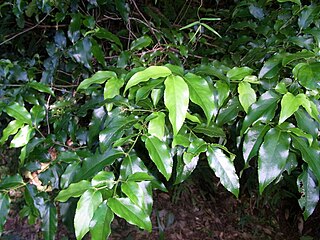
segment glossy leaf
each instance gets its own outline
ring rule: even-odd
[[[243,122],[243,125],[241,130],[241,134],[245,133],[245,132],[249,126],[258,121],[265,122],[271,121],[273,117],[274,117],[277,106],[277,102],[279,101],[280,96],[274,92],[272,91],[268,91],[263,94],[260,97],[256,103],[252,104],[249,108],[248,113]]]
[[[238,197],[239,193],[239,179],[236,173],[235,168],[231,159],[227,157],[225,153],[219,148],[214,145],[208,145],[207,150],[207,157],[210,168],[214,171],[216,176],[220,178],[221,183],[226,189],[232,193],[237,197]]]
[[[77,86],[77,90],[86,89],[91,85],[94,84],[102,84],[106,81],[111,78],[115,78],[117,77],[115,73],[111,71],[97,71],[93,76],[82,81],[78,87]]]
[[[69,163],[69,164],[62,175],[61,174],[60,183],[60,187],[63,189],[67,188],[73,181],[76,175],[79,174],[80,170],[80,162],[71,162],[73,163]]]
[[[149,155],[151,159],[155,164],[160,172],[164,175],[168,181],[170,177],[172,172],[173,162],[172,158],[171,158],[169,150],[165,143],[160,140],[156,137],[155,136],[151,136],[146,139],[145,144],[146,147],[148,151]]]
[[[91,188],[91,184],[90,182],[86,180],[82,180],[82,181],[75,183],[70,184],[70,186],[66,189],[61,190],[58,195],[55,199],[56,201],[65,202],[71,197],[77,197],[81,196],[84,192]]]
[[[148,36],[143,36],[133,41],[130,46],[130,50],[133,51],[137,51],[147,47],[152,43],[152,39]]]
[[[299,25],[300,29],[304,29],[310,26],[310,25],[313,21],[316,16],[318,15],[319,11],[319,7],[316,5],[312,4],[304,8],[300,13],[298,20],[298,27]]]
[[[10,198],[8,194],[0,192],[0,236],[3,232],[4,228],[4,223],[5,225],[7,218],[8,220],[8,216],[10,208]]]
[[[73,14],[72,17],[71,21],[69,25],[68,34],[69,39],[74,43],[80,38],[80,29],[82,22],[81,18],[81,14],[77,13],[79,14]]]
[[[148,125],[148,133],[151,135],[155,136],[161,140],[163,139],[165,132],[165,114],[162,112],[156,112],[152,114],[156,117],[152,119],[151,119]]]
[[[178,76],[172,76],[167,77],[165,81],[165,86],[164,99],[165,105],[169,111],[169,119],[172,125],[174,136],[178,133],[184,122],[186,115],[188,107],[189,101],[189,90],[188,86],[182,78]]]
[[[301,63],[295,66],[293,70],[292,70],[294,77],[298,80],[300,84],[308,89],[315,89],[319,88],[320,84],[319,80],[320,78],[320,73],[319,66],[320,68],[320,63],[316,62],[312,63]]]
[[[217,117],[216,120],[217,125],[221,127],[223,125],[227,123],[229,124],[233,123],[231,122],[238,117],[238,113],[242,110],[242,107],[239,101],[238,97],[234,97],[230,99],[225,107],[221,108]]]
[[[230,88],[229,85],[225,82],[221,81],[217,81],[215,85],[216,89],[215,98],[216,103],[217,101],[217,105],[220,109],[221,105],[222,107],[230,92]]]
[[[277,55],[274,56],[266,61],[263,66],[259,73],[259,76],[257,76],[261,79],[262,78],[272,78],[276,76],[281,68],[282,64],[282,60],[281,56]]]
[[[136,95],[136,102],[138,102],[142,100],[147,98],[151,91],[155,90],[157,86],[158,86],[163,83],[163,79],[152,79],[144,86],[143,86],[137,90]]]
[[[91,48],[92,53],[94,57],[102,66],[106,67],[105,54],[102,49],[101,45],[99,44],[98,43],[94,38],[89,39],[91,40],[92,47]]]
[[[121,179],[125,180],[132,175],[139,172],[146,173],[147,171],[147,169],[143,162],[135,153],[131,152],[130,154],[125,157],[121,165],[120,172]]]
[[[291,2],[295,3],[299,5],[301,5],[301,4],[300,0],[276,0],[281,3],[284,2]]]
[[[90,230],[91,238],[95,240],[103,240],[108,239],[111,233],[111,224],[114,218],[114,215],[111,209],[109,208],[107,204],[107,200],[104,200],[99,206],[94,213],[93,217],[90,222],[90,226],[89,224]]]
[[[10,144],[10,147],[17,148],[25,146],[30,140],[32,138],[34,133],[34,130],[30,125],[26,125],[21,128],[12,140]]]
[[[44,107],[40,105],[35,105],[31,108],[30,113],[31,113],[32,121],[34,125],[34,126],[38,126],[41,121],[43,120],[46,115],[46,111]]]
[[[319,187],[318,187],[313,175],[307,167],[303,168],[303,172],[299,175],[297,179],[297,183],[298,189],[301,194],[301,196],[298,200],[300,206],[304,211],[303,210],[303,215],[305,220],[313,213],[319,201]]]
[[[15,120],[12,120],[3,131],[2,134],[2,136],[0,140],[0,145],[1,145],[6,141],[7,141],[10,135],[16,134],[19,130],[24,124],[23,122]]]
[[[116,77],[111,77],[106,83],[104,89],[104,99],[110,99],[120,94],[120,88],[123,86],[124,82],[122,79],[114,78]],[[111,111],[112,109],[112,103],[108,103],[106,106],[107,111]]]
[[[280,175],[283,169],[286,165],[286,162],[289,155],[290,138],[288,133],[282,131],[277,128],[273,128],[268,131],[264,138],[264,141],[261,146],[259,151],[258,166],[259,192],[262,193],[266,187]]]
[[[41,224],[41,229],[43,233],[44,237],[45,240],[54,240],[56,236],[57,226],[58,221],[57,216],[57,210],[55,206],[50,202],[44,204],[42,211],[40,211],[42,223]]]
[[[28,86],[37,90],[40,92],[47,93],[53,96],[54,96],[54,93],[52,89],[48,86],[42,83],[34,81],[32,81],[28,83]]]
[[[318,128],[319,124],[311,118],[305,110],[300,108],[300,109],[297,110],[294,115],[297,122],[297,126],[305,132],[308,133],[310,133],[315,139],[318,135]]]
[[[74,219],[74,223],[75,233],[77,240],[78,240],[82,239],[89,230],[90,222],[94,215],[94,213],[97,209],[103,200],[102,197],[101,193],[92,189],[89,189],[81,196],[77,204],[77,206]]]
[[[184,76],[184,78],[188,86],[190,94],[190,100],[201,107],[205,114],[207,119],[208,124],[211,120],[215,110],[214,97],[213,93],[207,81],[201,77],[191,73],[189,73]]]
[[[114,34],[108,31],[104,28],[97,28],[95,31],[95,36],[100,39],[107,40],[115,43],[122,49],[123,47],[121,42],[119,38]]]
[[[25,184],[22,178],[19,174],[15,174],[17,175],[9,176],[8,176],[2,179],[0,183],[0,190],[8,190],[12,188],[17,188],[23,186]]]
[[[6,106],[5,110],[7,113],[9,115],[19,121],[27,124],[32,125],[31,115],[30,114],[24,106],[22,106],[15,102],[16,103],[9,104],[11,105]]]
[[[131,202],[129,198],[110,198],[107,203],[114,213],[120,217],[125,219],[128,222],[139,227],[148,231],[151,232],[152,228],[152,226],[150,218],[145,211],[144,211],[137,206],[132,202]]]
[[[245,111],[247,114],[249,108],[256,100],[256,94],[254,90],[251,87],[250,83],[246,82],[240,82],[238,86],[239,100]]]
[[[245,77],[252,74],[254,70],[248,67],[235,67],[233,68],[227,72],[227,77],[231,80],[241,80]]]
[[[113,172],[102,171],[98,173],[93,177],[91,182],[92,186],[96,187],[97,188],[102,187],[106,187],[110,189],[114,186],[115,182],[115,177],[113,173]]]
[[[292,93],[288,92],[282,97],[281,104],[281,110],[279,120],[279,124],[283,123],[286,119],[293,115],[299,108],[299,106],[302,104],[298,100]]]
[[[168,68],[164,66],[150,66],[144,70],[136,73],[130,78],[125,88],[124,93],[130,88],[142,82],[145,82],[149,80],[150,79],[157,79],[162,77],[166,77],[170,75],[171,74],[171,70]]]

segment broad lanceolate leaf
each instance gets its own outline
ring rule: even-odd
[[[32,119],[33,125],[37,127],[39,126],[39,124],[44,118],[46,114],[46,110],[44,106],[38,105],[34,105],[31,109],[30,111]]]
[[[152,228],[152,224],[150,218],[147,213],[140,208],[135,204],[128,198],[110,198],[107,203],[114,213],[120,217],[123,218],[128,222],[139,227],[148,231],[151,232]]]
[[[257,102],[253,104],[249,107],[248,114],[245,118],[243,122],[243,125],[241,130],[241,134],[245,133],[245,132],[249,126],[251,126],[254,122],[259,121],[266,122],[270,121],[274,117],[277,106],[278,101],[281,97],[279,95],[272,91],[268,91],[261,95],[261,96]]]
[[[172,76],[167,77],[165,81],[164,103],[169,111],[169,119],[172,125],[174,136],[178,133],[184,122],[186,115],[188,107],[189,101],[189,90],[188,86],[183,79],[179,76],[175,76],[171,75]]]
[[[4,229],[4,225],[7,219],[8,213],[9,215],[10,205],[10,198],[8,194],[0,192],[0,237]]]
[[[146,139],[145,144],[148,151],[151,159],[155,164],[160,172],[164,175],[168,181],[170,177],[172,172],[173,163],[173,159],[171,158],[169,150],[165,143],[160,140],[156,137],[155,136],[151,136]]]
[[[122,79],[114,78],[116,77],[111,77],[106,83],[104,89],[104,99],[109,99],[114,97],[120,94],[120,88],[123,86],[124,82]],[[112,107],[112,104],[110,103],[106,105],[107,111],[111,111]]]
[[[101,84],[103,83],[110,78],[117,78],[117,74],[111,71],[97,71],[93,76],[82,81],[78,87],[77,90],[83,89],[87,89],[90,85],[95,84]]]
[[[143,36],[135,40],[131,43],[130,49],[131,51],[135,51],[140,50],[148,46],[152,43],[152,39],[148,36]]]
[[[25,184],[22,178],[19,174],[15,174],[17,175],[9,176],[8,176],[1,180],[0,185],[0,190],[9,190],[11,188],[16,188],[24,185]]]
[[[90,223],[94,215],[94,213],[103,200],[102,198],[102,194],[98,191],[92,190],[94,189],[89,189],[81,196],[77,204],[77,206],[74,221],[75,233],[77,240],[78,240],[82,239],[89,230]]]
[[[299,200],[298,200],[300,207],[304,210],[303,215],[305,220],[312,214],[316,207],[319,200],[319,188],[317,185],[316,181],[313,176],[313,175],[308,168],[307,166],[303,171],[298,177],[297,179],[297,183],[298,189],[301,194],[301,196]]]
[[[283,123],[283,122],[298,110],[301,103],[296,98],[292,93],[288,92],[283,96],[283,97],[281,101],[281,109],[279,121],[279,124]]]
[[[26,125],[21,128],[12,140],[10,146],[11,147],[17,148],[25,146],[30,140],[32,137],[34,133],[34,129],[29,125]]]
[[[254,70],[248,67],[235,67],[233,68],[227,72],[227,77],[231,80],[241,80],[245,77],[252,74]]]
[[[95,240],[103,240],[108,239],[111,233],[111,224],[114,218],[114,215],[112,211],[108,206],[107,204],[107,200],[106,200],[102,202],[94,213],[92,220],[91,218],[90,226],[89,224],[90,230],[91,238]]]
[[[152,119],[151,119],[148,126],[148,133],[155,136],[161,140],[163,139],[165,131],[165,114],[162,112],[156,112],[152,114],[156,117]]]
[[[148,170],[147,169],[143,162],[135,153],[136,152],[130,152],[124,159],[121,165],[120,172],[121,179],[125,180],[132,175],[139,172],[143,173],[147,173]]]
[[[171,74],[171,70],[168,68],[164,66],[151,66],[146,69],[142,71],[135,73],[129,80],[125,88],[124,93],[130,88],[140,83],[141,82],[145,82],[149,80],[150,79],[156,79],[162,77],[166,77],[170,75]]]
[[[318,182],[320,182],[320,163],[319,161],[320,151],[319,147],[315,146],[310,147],[307,142],[304,138],[298,137],[291,133],[291,137],[293,142],[293,147],[301,152],[302,158],[308,165],[310,169],[314,174]]]
[[[298,20],[298,24],[300,28],[300,29],[304,29],[308,27],[313,22],[314,18],[318,16],[319,10],[319,6],[315,4],[311,4],[303,9],[300,13]]]
[[[70,186],[66,189],[60,191],[58,195],[55,199],[57,201],[63,202],[67,201],[70,197],[78,197],[80,196],[91,187],[91,183],[90,182],[86,180],[82,180],[82,181],[75,183],[70,184]]]
[[[249,108],[256,100],[256,94],[254,90],[251,87],[250,83],[246,82],[240,82],[238,86],[239,100],[245,111],[247,114]]]
[[[216,87],[214,92],[216,105],[220,108],[221,107],[222,107],[225,101],[229,95],[230,91],[230,89],[229,85],[225,82],[220,80],[216,82],[215,87]]]
[[[209,85],[207,81],[201,77],[191,73],[189,73],[184,76],[185,81],[188,85],[190,94],[190,98],[192,102],[193,102],[201,107],[205,114],[207,119],[208,124],[211,120],[214,113],[215,108],[213,91],[211,90]]]
[[[289,155],[290,138],[288,133],[282,131],[277,128],[272,128],[274,129],[269,130],[264,138],[264,141],[261,146],[259,151],[258,166],[259,192],[262,193],[266,187],[280,175],[283,169],[286,165],[287,159]]]
[[[0,140],[0,145],[2,145],[8,139],[10,135],[16,134],[18,131],[24,124],[23,122],[16,120],[12,120],[3,131],[2,134],[2,136]]]
[[[210,168],[212,168],[215,173],[217,177],[219,177],[222,184],[227,190],[231,192],[232,192],[237,198],[239,194],[239,179],[237,175],[236,174],[235,168],[231,159],[227,157],[225,153],[219,148],[213,145],[208,145],[207,150],[207,157]]]
[[[31,115],[30,114],[24,106],[22,106],[15,102],[16,103],[9,104],[11,105],[6,106],[5,110],[7,113],[9,115],[19,121],[27,124],[32,125]]]
[[[110,189],[114,186],[115,182],[115,177],[113,173],[113,172],[102,171],[98,173],[93,177],[93,178],[91,182],[92,186],[97,187],[103,187],[105,186]]]
[[[55,206],[50,202],[49,202],[45,204],[42,210],[41,212],[40,210],[41,218],[41,229],[43,233],[44,237],[45,240],[54,240],[55,238],[56,233],[57,229],[57,211]]]
[[[320,76],[320,69],[319,71],[320,64],[319,62],[316,62],[312,63],[301,63],[296,65],[292,71],[295,78],[296,79],[298,80],[301,85],[308,89],[314,90],[320,87],[320,80],[319,82]]]
[[[52,89],[48,86],[42,83],[34,81],[28,83],[28,86],[33,88],[39,91],[40,92],[47,93],[53,96],[54,96],[54,93]]]
[[[281,68],[282,64],[282,56],[278,55],[276,55],[266,61],[263,66],[259,73],[259,78],[272,78],[276,76]]]

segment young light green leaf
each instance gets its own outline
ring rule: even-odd
[[[279,125],[282,123],[299,109],[300,104],[301,104],[292,93],[288,92],[282,97],[281,104],[281,110],[279,120]]]
[[[122,79],[119,79],[115,77],[111,77],[106,83],[104,89],[104,99],[110,99],[120,94],[120,88],[123,86],[124,82]],[[111,111],[113,106],[112,103],[107,103],[106,106],[107,111]]]
[[[300,207],[304,210],[303,215],[305,220],[313,213],[319,201],[319,189],[311,171],[307,168],[309,167],[305,167],[302,172],[298,177],[297,179],[297,183],[298,189],[301,194],[301,196],[298,200]]]
[[[163,139],[165,131],[165,114],[162,112],[154,112],[156,113],[151,114],[155,116],[155,118],[151,119],[148,125],[148,133],[151,135],[155,136],[161,140]]]
[[[172,172],[173,163],[173,159],[171,158],[169,150],[165,143],[160,140],[156,137],[155,136],[151,136],[146,139],[145,144],[148,151],[151,159],[155,164],[160,172],[164,175],[168,181],[170,177]]]
[[[89,227],[90,229],[91,238],[95,240],[103,240],[108,239],[111,233],[111,224],[114,218],[114,215],[112,211],[108,206],[107,204],[107,200],[106,200],[102,202],[94,213],[93,218],[91,219]]]
[[[4,229],[4,225],[6,222],[9,213],[10,207],[10,198],[8,194],[0,192],[0,235],[1,235]]]
[[[145,82],[149,80],[150,79],[157,79],[161,77],[166,77],[170,75],[171,74],[171,70],[168,68],[164,66],[150,66],[144,70],[136,73],[130,78],[125,88],[124,93],[130,88],[142,82]]]
[[[17,133],[18,131],[24,124],[23,122],[16,120],[12,120],[3,131],[2,134],[2,136],[0,140],[0,145],[2,145],[7,140],[9,136]]]
[[[31,115],[30,114],[24,106],[22,106],[15,102],[5,107],[7,108],[3,109],[7,112],[7,114],[19,121],[27,124],[32,125]]]
[[[206,28],[210,31],[215,34],[219,37],[222,38],[220,34],[215,30],[211,27],[205,23],[201,23],[202,26]]]
[[[89,230],[90,223],[94,215],[94,213],[103,200],[102,198],[102,194],[98,191],[91,189],[89,189],[81,196],[77,204],[77,206],[74,219],[74,223],[75,233],[77,240],[78,240],[82,239]]]
[[[103,187],[105,186],[110,189],[114,186],[115,182],[115,177],[113,173],[113,172],[102,171],[98,173],[93,177],[93,178],[91,182],[92,186],[97,187]]]
[[[247,76],[251,75],[253,73],[253,69],[252,69],[248,67],[234,67],[227,72],[227,77],[231,80],[241,80]]]
[[[32,137],[34,133],[34,129],[29,125],[26,125],[21,128],[12,140],[10,144],[10,147],[16,148],[25,146],[30,140]]]
[[[201,121],[198,117],[198,116],[190,114],[191,113],[187,112],[186,116],[186,120],[187,119],[195,123],[201,124]]]
[[[165,85],[164,100],[165,105],[169,111],[169,119],[172,125],[174,136],[178,133],[184,122],[186,115],[188,107],[189,101],[189,90],[188,86],[183,79],[179,76],[175,76],[171,75],[172,76],[167,77],[165,81]]]
[[[225,154],[221,149],[213,145],[208,145],[207,150],[207,158],[210,168],[215,172],[216,176],[220,178],[221,183],[226,189],[232,193],[237,197],[238,197],[239,193],[239,179],[236,173],[235,168],[232,161]]]
[[[273,128],[268,131],[261,146],[259,152],[258,167],[259,190],[261,194],[267,186],[273,181],[281,174],[283,169],[286,165],[286,162],[289,155],[290,138],[288,133],[282,131],[277,128]]]
[[[93,76],[82,81],[78,87],[77,90],[78,91],[82,89],[87,89],[90,85],[95,84],[102,84],[107,80],[110,78],[117,78],[117,74],[111,71],[97,71]]]
[[[213,93],[207,81],[201,77],[191,73],[189,73],[184,76],[184,78],[188,86],[190,94],[190,100],[201,107],[205,114],[207,119],[208,124],[211,120],[215,110],[214,97]]]
[[[254,90],[251,87],[250,83],[246,82],[240,82],[238,86],[239,100],[242,106],[246,113],[248,113],[248,110],[251,105],[256,102],[256,94]]]
[[[150,218],[145,211],[144,211],[136,205],[128,198],[110,198],[107,203],[114,213],[120,217],[125,219],[128,222],[139,227],[148,231],[151,232],[152,228],[152,224]]]
[[[53,96],[54,96],[54,93],[52,89],[48,86],[42,83],[34,81],[28,83],[28,86],[37,90],[40,92],[47,93]]]
[[[84,192],[91,188],[91,184],[90,182],[86,180],[82,180],[82,181],[75,183],[70,184],[70,186],[66,189],[60,191],[58,195],[55,199],[55,201],[65,202],[71,197],[77,197],[81,196]]]

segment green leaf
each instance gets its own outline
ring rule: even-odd
[[[268,79],[272,78],[276,76],[280,70],[282,65],[282,56],[280,55],[275,55],[266,61],[263,66],[259,73],[259,78],[268,78]]]
[[[92,189],[89,189],[81,196],[77,204],[77,206],[74,219],[74,223],[75,233],[77,240],[78,240],[82,239],[89,230],[89,228],[90,222],[94,215],[94,213],[97,209],[103,200],[100,192]]]
[[[73,14],[72,17],[71,21],[69,25],[68,32],[68,36],[72,43],[75,43],[78,39],[79,41],[80,35],[80,28],[82,23],[81,14],[79,13],[75,13],[77,14]]]
[[[80,170],[80,162],[71,162],[73,163],[69,163],[63,174],[61,175],[60,182],[60,187],[63,189],[67,188],[73,181],[76,175],[79,174]]]
[[[65,202],[71,197],[77,197],[81,196],[84,192],[91,188],[91,184],[90,182],[86,180],[82,180],[82,181],[75,183],[70,184],[70,186],[66,189],[60,191],[58,195],[55,199],[55,201]]]
[[[169,111],[169,119],[172,125],[174,136],[178,133],[184,122],[186,115],[188,107],[189,101],[189,91],[188,86],[183,79],[179,76],[175,76],[171,75],[172,76],[167,77],[165,81],[165,86],[164,99],[165,105]]]
[[[282,97],[281,104],[281,110],[279,120],[279,125],[292,115],[298,110],[301,103],[297,100],[295,96],[289,92],[288,92]]]
[[[168,181],[170,177],[172,172],[173,162],[172,158],[171,158],[169,150],[165,143],[160,140],[157,137],[151,136],[146,139],[145,144],[151,159],[155,164],[160,172],[164,175]]]
[[[224,138],[226,137],[225,133],[222,128],[219,127],[214,124],[207,125],[203,124],[199,125],[198,125],[192,129],[193,131],[197,133],[201,133],[206,135],[210,137],[220,137]]]
[[[130,88],[142,82],[150,81],[148,80],[150,79],[157,79],[162,77],[166,77],[170,75],[171,74],[171,70],[168,68],[164,66],[150,66],[144,70],[136,73],[130,78],[125,88],[124,93]]]
[[[308,133],[310,133],[315,139],[318,135],[318,128],[319,124],[311,118],[307,112],[303,109],[301,108],[297,110],[294,115],[297,122],[297,126],[305,132]]]
[[[143,210],[144,211],[149,215],[151,214],[153,201],[151,183],[146,181],[140,182],[139,183],[131,181],[127,181],[122,184],[121,187],[122,192],[126,194],[127,196],[131,201],[133,203]]]
[[[282,62],[282,66],[285,66],[290,63],[297,60],[302,59],[306,59],[315,57],[315,53],[311,51],[306,50],[302,50],[302,51],[294,53],[288,53],[283,57]]]
[[[198,116],[190,114],[191,113],[187,112],[186,116],[186,120],[187,119],[195,123],[201,124],[201,121]]]
[[[226,189],[232,193],[237,197],[238,197],[239,193],[239,179],[237,175],[236,174],[235,168],[230,158],[228,158],[222,150],[214,145],[208,145],[207,150],[207,157],[210,168],[214,171],[216,176],[220,178],[221,183]]]
[[[303,210],[303,215],[305,220],[313,213],[319,201],[319,187],[318,187],[313,175],[310,170],[306,166],[298,177],[297,179],[297,183],[298,189],[301,194],[301,196],[298,200],[300,206],[304,211]]]
[[[120,40],[117,36],[112,33],[108,31],[104,28],[97,28],[95,31],[95,36],[100,39],[103,39],[108,40],[117,44],[121,49],[123,48],[122,44]]]
[[[318,16],[319,10],[319,6],[314,4],[307,6],[303,8],[303,9],[300,13],[298,20],[298,25],[300,28],[301,29],[305,29],[310,26],[310,25],[314,20],[314,18]]]
[[[90,39],[87,37],[84,38],[79,40],[75,42],[75,43],[68,53],[76,62],[83,64],[86,68],[91,69],[92,52],[91,47],[92,49],[92,45]]]
[[[6,106],[5,110],[9,116],[10,116],[21,122],[31,125],[32,125],[31,115],[30,114],[25,107],[22,106],[15,102],[16,103],[9,104],[11,105]]]
[[[34,105],[31,109],[30,111],[32,120],[34,126],[38,126],[41,121],[43,120],[46,115],[46,111],[44,107],[40,105]]]
[[[278,100],[279,102],[280,97],[279,95],[272,91],[266,91],[266,92],[262,94],[256,103],[252,104],[249,108],[248,113],[243,122],[243,125],[241,131],[241,135],[245,133],[249,126],[258,121],[265,122],[267,122],[273,119],[277,106]]]
[[[120,88],[123,86],[124,82],[122,79],[119,79],[115,77],[111,77],[106,83],[104,89],[104,99],[109,99],[113,98],[118,95],[120,94]],[[111,111],[112,109],[112,103],[107,103],[106,106],[107,111]]]
[[[148,36],[143,36],[133,41],[130,46],[130,50],[133,51],[137,51],[142,50],[142,49],[147,47],[152,43],[152,39]]]
[[[149,175],[148,173],[144,172],[136,172],[128,176],[127,181],[132,181],[136,182],[143,181],[150,181],[154,180],[154,177]]]
[[[105,54],[103,50],[102,49],[101,45],[99,44],[98,43],[94,38],[89,39],[91,40],[91,44],[92,44],[91,50],[93,55],[102,66],[106,67]]]
[[[102,84],[106,81],[111,78],[117,78],[117,74],[111,71],[98,71],[91,77],[86,79],[81,82],[77,89],[77,91],[81,89],[87,89],[90,85],[95,84]]]
[[[245,77],[251,75],[253,73],[253,69],[252,69],[248,67],[235,67],[231,69],[227,72],[227,77],[231,80],[241,80]]]
[[[28,86],[37,90],[40,92],[47,93],[53,96],[54,96],[54,93],[52,89],[48,86],[42,83],[34,81],[28,83]]]
[[[102,202],[94,213],[93,217],[90,222],[90,226],[89,224],[90,230],[91,238],[95,240],[103,240],[108,239],[111,233],[111,224],[114,218],[114,215],[111,209],[109,208],[107,204],[107,200],[106,200]]]
[[[44,237],[45,240],[52,240],[56,239],[55,237],[57,229],[57,221],[58,223],[57,216],[57,210],[55,206],[50,202],[49,202],[45,204],[41,212],[40,210],[41,218],[41,229],[43,233]]]
[[[128,222],[139,227],[148,231],[151,232],[152,228],[152,224],[150,218],[145,211],[144,211],[132,202],[131,202],[129,198],[110,198],[107,203],[114,213],[120,217],[125,219]]]
[[[292,2],[297,4],[301,6],[301,4],[300,0],[276,0],[281,3],[284,2]]]
[[[2,134],[2,136],[0,140],[0,145],[2,145],[8,139],[10,135],[16,134],[18,131],[24,124],[23,122],[15,120],[12,120],[3,131]]]
[[[116,182],[114,181],[115,177],[113,173],[114,172],[101,171],[100,172],[96,174],[93,178],[91,182],[92,186],[96,187],[97,188],[102,187],[106,187],[110,189],[114,186]]]
[[[240,82],[238,86],[239,100],[245,111],[247,113],[250,106],[255,102],[256,102],[256,94],[254,90],[251,87],[250,83],[246,82]]]
[[[258,166],[259,190],[261,194],[267,186],[278,177],[282,172],[283,168],[285,168],[287,160],[289,154],[290,138],[288,133],[282,131],[277,128],[273,128],[268,131],[261,146],[259,151]]]
[[[148,170],[147,169],[142,160],[133,152],[130,153],[130,154],[125,157],[121,165],[120,169],[120,173],[121,179],[126,180],[134,174],[137,173],[141,172],[142,173],[147,173]]]
[[[129,3],[128,3],[124,0],[115,0],[114,2],[117,10],[118,10],[122,18],[125,22],[128,22],[130,12]]]
[[[165,132],[165,114],[162,112],[156,112],[151,114],[153,115],[151,116],[155,116],[155,118],[152,118],[149,123],[148,126],[148,133],[151,135],[155,136],[161,140],[163,139]]]
[[[163,79],[152,79],[144,86],[143,86],[137,90],[136,95],[136,102],[140,102],[139,101],[147,98],[149,94],[153,89],[154,91],[156,87],[163,83]]]
[[[190,94],[190,100],[201,107],[205,114],[207,119],[208,124],[211,120],[215,110],[214,97],[213,93],[207,81],[201,77],[191,73],[189,73],[184,76],[184,78],[188,86]]]
[[[216,120],[217,125],[221,127],[222,126],[227,123],[230,124],[231,124],[232,121],[238,117],[238,113],[242,110],[242,107],[237,96],[230,99],[225,107],[221,108],[217,117]]]
[[[10,147],[17,148],[25,146],[30,140],[32,137],[34,133],[34,129],[29,125],[26,125],[21,128],[12,140],[10,146]]]
[[[19,174],[15,174],[17,175],[9,176],[8,176],[1,180],[0,185],[0,190],[8,190],[12,188],[18,188],[24,185],[26,185],[25,184],[22,178]]]
[[[311,170],[314,174],[318,182],[320,182],[320,164],[318,160],[320,155],[320,151],[318,147],[314,146],[310,147],[304,138],[298,137],[293,134],[291,134],[292,141],[293,143],[293,147],[301,152],[302,158],[308,165]]]
[[[312,63],[301,63],[296,65],[292,71],[295,78],[296,79],[298,80],[301,85],[308,89],[314,90],[320,87],[320,72],[319,67],[320,69],[320,64],[319,62],[316,62]]]
[[[0,192],[0,237],[3,232],[4,228],[4,224],[5,224],[9,213],[10,207],[10,199],[9,194]]]
[[[221,81],[217,81],[215,85],[216,89],[215,100],[217,102],[217,106],[220,107],[222,106],[229,95],[230,91],[230,89],[229,85],[225,82]]]

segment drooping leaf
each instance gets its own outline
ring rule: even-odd
[[[313,213],[319,201],[319,187],[318,187],[313,175],[308,168],[309,167],[305,167],[302,172],[298,177],[297,179],[297,183],[298,189],[301,194],[301,196],[298,200],[300,206],[303,211],[303,215],[305,220]]]
[[[208,124],[211,120],[215,110],[214,97],[212,90],[211,90],[207,81],[201,77],[191,73],[189,73],[184,76],[184,78],[188,86],[190,94],[190,100],[201,107],[205,114],[207,119]]]
[[[130,46],[130,50],[133,51],[138,51],[149,46],[152,42],[152,39],[148,36],[143,36],[133,41],[132,42]]]
[[[26,125],[21,128],[12,140],[10,144],[10,147],[17,148],[25,146],[30,140],[32,138],[34,133],[34,130],[30,125]]]
[[[84,192],[91,188],[91,184],[90,182],[86,180],[81,180],[83,181],[78,181],[80,182],[70,184],[70,186],[66,189],[61,190],[58,195],[55,199],[56,201],[65,202],[71,197],[77,197],[81,196]]]
[[[78,240],[82,239],[89,230],[90,222],[94,215],[94,213],[103,200],[102,198],[102,194],[98,191],[91,189],[89,189],[81,196],[77,204],[74,221],[75,234],[77,239]]]
[[[172,125],[174,136],[178,133],[184,122],[186,115],[188,107],[189,101],[189,90],[188,86],[183,79],[179,76],[175,76],[171,75],[172,76],[167,77],[165,81],[165,86],[164,99],[165,105],[169,111],[169,119]]]
[[[101,171],[98,173],[93,177],[91,182],[92,186],[96,187],[97,188],[106,186],[106,187],[110,189],[114,186],[115,182],[115,177],[113,173],[114,172]]]
[[[289,133],[283,132],[277,128],[273,128],[268,131],[264,138],[264,141],[261,146],[259,151],[258,166],[259,190],[261,194],[266,187],[280,175],[283,169],[286,165],[286,162],[289,155],[289,150],[290,140]]]
[[[146,139],[145,144],[151,159],[155,164],[160,172],[164,175],[168,181],[170,177],[172,172],[173,163],[173,159],[171,158],[169,150],[165,143],[160,140],[156,137],[155,136],[151,136]]]
[[[232,193],[237,197],[238,197],[239,193],[239,179],[236,173],[233,163],[229,157],[227,157],[225,153],[219,148],[214,145],[208,145],[207,150],[207,157],[210,168],[214,171],[216,176],[220,178],[221,183],[226,189]]]
[[[132,202],[131,202],[129,198],[110,198],[107,203],[114,213],[120,217],[123,218],[128,222],[139,227],[148,231],[151,232],[152,228],[152,226],[150,218],[145,211],[144,211]]]
[[[52,240],[56,239],[57,223],[58,222],[57,215],[57,210],[55,206],[50,202],[49,202],[45,204],[42,211],[40,211],[41,219],[41,229],[43,233],[44,237],[45,240]]]
[[[7,107],[6,105],[5,112],[6,110],[7,114],[19,121],[27,124],[32,125],[31,115],[30,114],[24,106],[22,106],[16,102],[15,102],[11,104],[10,103]]]
[[[248,113],[243,122],[243,125],[241,130],[241,134],[245,133],[248,127],[252,125],[253,123],[257,121],[266,122],[270,121],[274,117],[277,106],[277,102],[279,101],[280,97],[279,95],[272,91],[266,91],[265,93],[261,95],[257,102],[256,102],[249,107]]]
[[[17,188],[24,185],[25,184],[22,178],[19,174],[15,174],[17,175],[9,176],[8,176],[2,179],[0,183],[0,190],[9,190],[11,188]]]
[[[238,86],[239,100],[245,111],[247,114],[249,108],[256,100],[256,94],[254,90],[251,87],[250,83],[246,82],[240,82]]]
[[[2,145],[8,139],[10,135],[16,134],[18,131],[24,124],[23,122],[16,120],[12,120],[3,131],[2,134],[2,136],[0,140],[0,145]]]
[[[150,79],[157,79],[162,77],[166,77],[170,75],[171,74],[171,70],[168,68],[164,66],[150,66],[144,70],[136,73],[130,78],[125,88],[124,93],[130,88],[142,82],[145,82],[149,80]]]
[[[90,85],[95,84],[102,84],[106,81],[111,78],[116,78],[117,77],[116,73],[115,73],[111,71],[97,71],[93,76],[82,81],[78,87],[77,90],[83,89],[87,89]]]
[[[165,131],[165,114],[162,112],[156,112],[152,114],[156,117],[152,119],[151,119],[148,125],[148,133],[151,135],[155,136],[161,140],[163,139]]]
[[[10,198],[8,194],[0,192],[0,237],[3,232],[4,228],[4,223],[5,225],[9,213],[10,207]]]
[[[245,77],[251,75],[253,73],[253,69],[252,69],[248,67],[235,67],[231,69],[227,72],[227,77],[231,80],[241,80]]]
[[[281,55],[276,55],[266,61],[263,66],[259,73],[259,79],[264,78],[272,78],[276,76],[280,70],[282,65],[282,59]]]
[[[90,230],[91,238],[97,240],[103,240],[108,239],[111,233],[111,224],[114,218],[114,215],[112,211],[108,206],[107,204],[107,200],[106,200],[102,202],[94,213],[93,217],[90,222],[90,226],[89,224]]]

